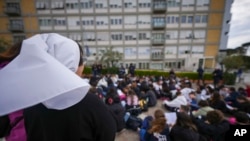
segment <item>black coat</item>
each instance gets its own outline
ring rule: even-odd
[[[43,104],[39,104],[30,108],[24,110],[25,125],[27,133],[27,141],[114,141],[115,137],[116,129],[116,124],[114,119],[109,111],[103,101],[102,101],[94,94],[87,94],[80,102],[66,109],[62,110],[55,110],[47,109]]]
[[[171,130],[170,133],[170,137],[171,141],[202,141],[202,135],[201,137],[199,133],[194,131],[190,129],[185,128],[175,125],[174,125]]]
[[[230,126],[228,121],[224,120],[218,124],[211,124],[205,123],[203,120],[197,119],[196,118],[195,123],[197,126],[198,130],[200,133],[201,134],[205,136],[210,141],[210,140],[215,141],[224,141],[226,132],[229,130]]]

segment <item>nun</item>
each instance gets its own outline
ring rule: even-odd
[[[16,48],[10,48],[5,52],[0,54],[0,65],[2,64],[0,71],[0,116],[5,117],[17,111],[23,111],[24,125],[27,141],[111,141],[115,141],[116,125],[115,121],[105,105],[96,95],[89,92],[90,85],[79,77],[84,69],[82,58],[83,54],[81,48],[75,41],[55,33],[37,34],[25,40],[18,46],[12,46]],[[11,123],[10,120],[5,120]]]

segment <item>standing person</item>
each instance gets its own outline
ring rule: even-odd
[[[129,73],[133,78],[135,74],[135,66],[131,63],[130,62],[129,71]]]
[[[96,63],[95,62],[92,66],[92,75],[95,77],[97,77],[98,73],[98,68]]]
[[[97,74],[99,77],[102,73],[102,64],[100,63],[98,64],[97,65]]]
[[[222,79],[222,71],[218,68],[217,68],[213,71],[212,76],[213,74],[213,79],[214,87],[217,88],[219,84]]]
[[[0,115],[4,115],[13,112],[17,110],[24,109],[24,118],[27,135],[27,141],[79,141],[83,140],[96,141],[113,141],[115,137],[116,127],[115,121],[105,105],[95,94],[87,93],[90,87],[88,83],[84,82],[75,72],[83,72],[82,53],[77,44],[72,40],[55,33],[50,33],[48,34],[38,34],[30,38],[23,41],[22,45],[17,48],[14,48],[15,52],[10,52],[4,57],[0,56],[0,62],[7,59],[11,62],[0,72],[0,86],[1,99],[0,97]],[[9,86],[13,87],[5,87]]]
[[[167,120],[165,116],[163,111],[159,109],[157,109],[154,113],[154,118],[151,124],[151,126],[146,133],[144,137],[146,141],[170,141],[169,132],[170,134],[170,128],[166,123]]]
[[[126,71],[123,65],[121,65],[119,69],[119,78],[124,78],[124,77],[126,73]]]
[[[239,68],[237,71],[237,79],[238,81],[236,82],[240,83],[241,82],[242,72],[243,74],[242,68]]]
[[[204,84],[204,80],[203,76],[204,78],[203,74],[204,76],[204,71],[202,67],[200,65],[198,69],[197,68],[198,78],[198,83],[200,86],[200,81],[202,81],[202,86]]]

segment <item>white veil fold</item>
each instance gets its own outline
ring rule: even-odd
[[[0,71],[0,115],[5,115],[9,113],[29,107],[42,102],[47,108],[61,110],[69,107],[77,103],[84,98],[90,87],[88,83],[84,82],[81,78],[74,73],[77,69],[80,56],[78,45],[72,40],[55,33],[48,34],[38,34],[23,41],[21,52],[16,58],[3,68]]]

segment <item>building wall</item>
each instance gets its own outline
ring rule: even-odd
[[[193,70],[193,64],[199,64],[200,60],[203,60],[203,67],[210,68],[215,68],[215,57],[218,52],[222,37],[222,33],[221,29],[223,28],[225,10],[231,10],[225,7],[226,0],[209,0],[209,3],[197,6],[195,2],[201,3],[206,1],[193,0],[194,3],[185,5],[186,0],[176,0],[178,3],[173,3],[166,7],[164,11],[153,12],[153,0],[95,0],[91,1],[85,0],[59,0],[55,1],[43,0],[20,0],[21,12],[22,14],[19,18],[23,19],[24,32],[12,33],[7,30],[7,26],[13,17],[8,17],[6,14],[0,15],[0,36],[5,36],[13,39],[15,35],[29,37],[37,33],[55,32],[77,41],[83,45],[88,46],[91,54],[88,58],[88,64],[98,61],[95,59],[100,56],[100,51],[109,46],[114,46],[114,49],[124,54],[122,64],[136,63],[137,68],[168,69],[173,68],[178,69]],[[163,17],[166,23],[161,28],[152,28],[153,20],[158,21],[157,17]],[[152,37],[157,42],[159,38],[167,38],[160,44],[152,44]],[[0,1],[0,12],[5,5],[5,2]],[[163,35],[155,36],[154,33],[162,33]],[[89,2],[93,2],[91,7]],[[190,24],[189,20],[193,21]]]

